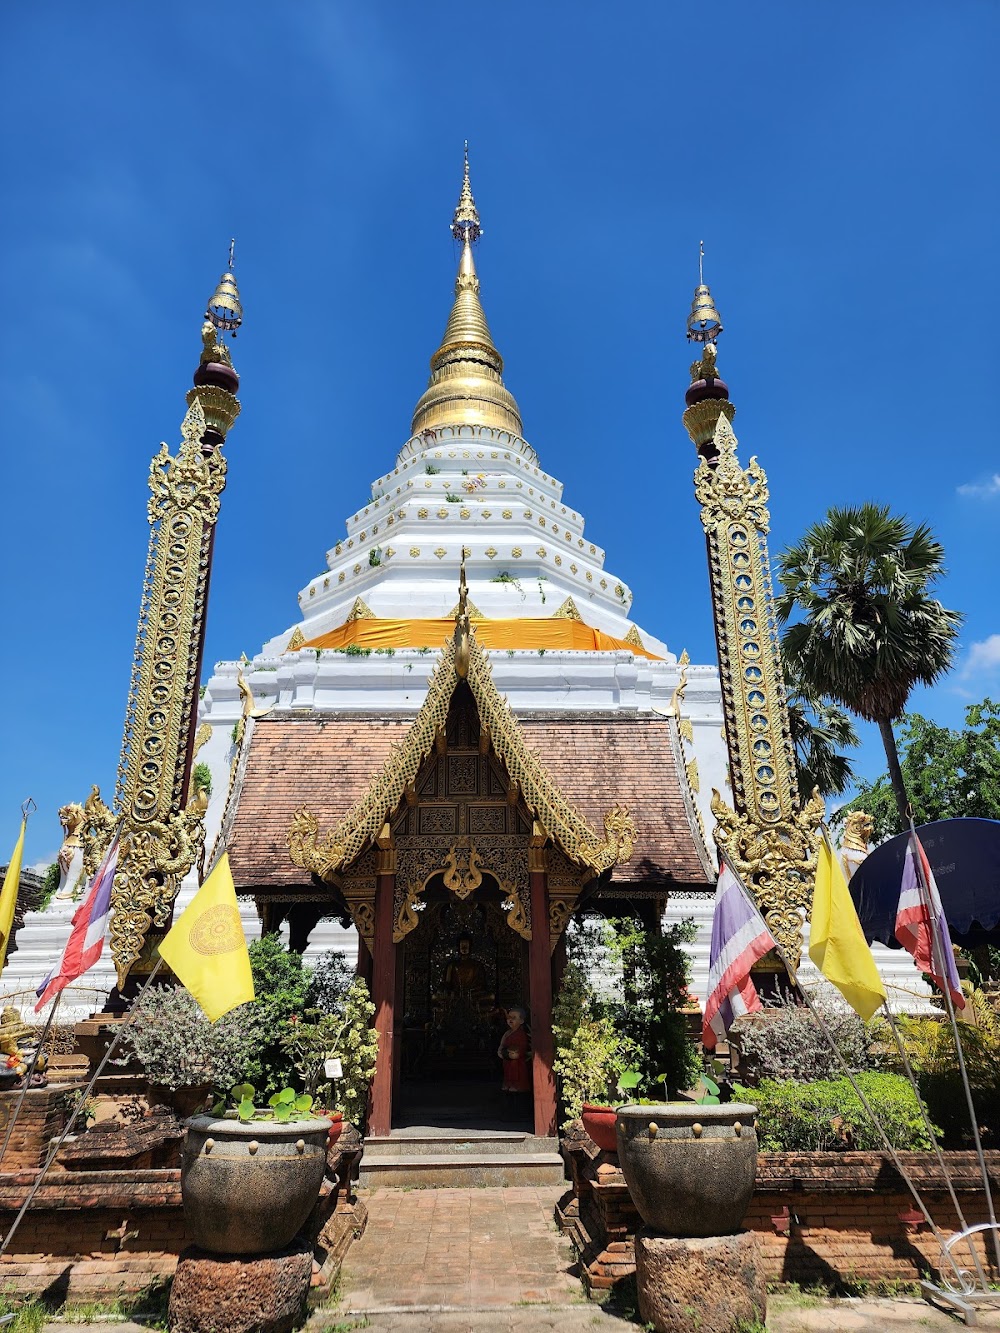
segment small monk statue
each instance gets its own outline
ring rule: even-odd
[[[497,1053],[503,1064],[502,1092],[523,1093],[531,1091],[531,1075],[528,1061],[529,1041],[525,1027],[527,1016],[524,1007],[513,1007],[507,1013],[507,1030],[501,1038]]]

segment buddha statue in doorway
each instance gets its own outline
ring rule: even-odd
[[[487,987],[485,970],[481,962],[471,955],[472,939],[466,932],[458,936],[456,943],[457,952],[448,960],[445,971],[445,989],[449,995],[473,1003],[478,1002],[486,993]]]

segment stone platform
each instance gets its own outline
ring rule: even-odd
[[[753,1232],[718,1237],[672,1238],[641,1231],[635,1241],[636,1273],[640,1316],[646,1327],[661,1333],[734,1333],[755,1322],[763,1322],[766,1310],[766,1284],[760,1248]]]
[[[311,1243],[298,1239],[278,1252],[254,1256],[219,1256],[191,1246],[180,1255],[171,1288],[168,1316],[170,1333],[289,1333],[303,1321],[313,1268],[313,1252]]]

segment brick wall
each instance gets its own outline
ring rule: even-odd
[[[911,1283],[932,1275],[940,1260],[937,1242],[927,1225],[914,1219],[915,1202],[889,1160],[878,1153],[760,1154],[756,1188],[744,1224],[758,1235],[769,1280],[845,1287],[854,1282],[901,1281]],[[589,1285],[597,1289],[613,1287],[634,1272],[634,1234],[641,1224],[613,1154],[595,1153],[578,1142],[566,1145],[574,1187],[560,1205],[560,1222],[578,1248]],[[901,1154],[938,1228],[948,1237],[958,1225],[943,1175],[931,1154]],[[944,1154],[967,1225],[987,1221],[987,1208],[976,1159],[972,1153],[951,1152]],[[1000,1152],[986,1154],[995,1200],[1000,1189]],[[976,1246],[985,1264],[993,1242],[978,1237]],[[967,1268],[971,1259],[967,1248],[960,1261]]]
[[[41,1166],[51,1140],[60,1133],[69,1117],[68,1096],[84,1087],[81,1082],[66,1082],[28,1090],[14,1126],[10,1141],[2,1162],[2,1169],[6,1172]],[[6,1135],[9,1122],[21,1095],[20,1091],[0,1091],[0,1144]]]
[[[0,1259],[0,1291],[16,1290],[20,1294],[45,1293],[53,1299],[84,1299],[138,1292],[173,1274],[179,1252],[186,1244],[178,1170],[83,1172],[66,1172],[56,1168],[50,1173],[16,1233],[10,1251]],[[0,1175],[0,1226],[5,1234],[35,1178],[35,1171]]]
[[[184,1226],[179,1169],[70,1172],[56,1167],[49,1173],[14,1236],[10,1251],[0,1258],[0,1293],[43,1294],[55,1303],[136,1294],[173,1275],[179,1255],[189,1242]],[[329,1180],[304,1230],[313,1236],[317,1261],[321,1266],[318,1294],[331,1291],[350,1243],[364,1230],[367,1208]],[[0,1233],[5,1235],[37,1176],[36,1170],[0,1175]],[[339,1159],[331,1153],[334,1169]]]

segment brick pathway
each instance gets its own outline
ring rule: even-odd
[[[566,1186],[466,1189],[374,1189],[367,1197],[369,1220],[364,1236],[349,1249],[342,1276],[341,1311],[364,1313],[397,1310],[402,1307],[441,1308],[523,1307],[526,1303],[564,1306],[585,1301],[575,1270],[572,1248],[557,1230],[553,1218],[554,1205]]]

